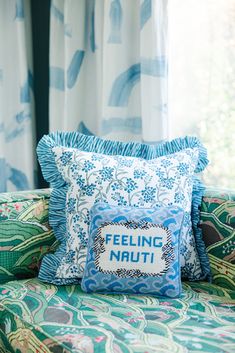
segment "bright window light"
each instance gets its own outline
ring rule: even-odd
[[[170,138],[186,134],[196,135],[201,138],[208,149],[210,164],[203,177],[206,185],[235,189],[235,0],[169,0],[169,132]]]

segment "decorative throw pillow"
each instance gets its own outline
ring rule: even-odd
[[[174,206],[156,209],[151,208],[149,209],[130,207],[125,208],[121,207],[112,206],[102,203],[97,203],[90,211],[90,221],[87,259],[81,286],[84,291],[89,292],[114,293],[148,294],[160,296],[177,297],[181,294],[180,253],[180,233],[184,212],[179,208]]]
[[[56,236],[61,243],[58,251],[54,254],[46,255],[43,259],[39,275],[40,279],[51,283],[62,284],[77,283],[83,274],[87,251],[88,227],[90,221],[89,212],[92,206],[98,202],[104,202],[115,205],[142,207],[169,206],[173,204],[184,209],[185,215],[182,228],[181,255],[181,264],[183,277],[193,280],[204,278],[208,275],[209,268],[204,245],[201,239],[201,232],[197,225],[199,218],[198,208],[200,204],[203,188],[201,182],[193,176],[195,172],[202,171],[207,163],[205,150],[196,138],[178,139],[155,146],[144,145],[136,143],[122,143],[102,140],[96,137],[83,135],[76,133],[59,133],[45,136],[39,144],[37,151],[44,176],[54,189],[50,201],[50,224],[54,229]],[[200,258],[204,261],[200,264]],[[192,197],[194,201],[192,208]],[[195,238],[192,229],[194,229]]]

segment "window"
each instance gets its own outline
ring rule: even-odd
[[[204,180],[207,185],[229,188],[235,188],[235,0],[169,0],[169,121],[169,130],[170,138],[186,134],[196,135],[201,138],[208,150],[210,165],[204,175]]]

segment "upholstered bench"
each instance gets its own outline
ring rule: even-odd
[[[44,254],[55,251],[58,244],[48,223],[48,206],[51,190],[40,190],[0,195],[0,353],[16,352],[20,353],[41,352],[111,353],[196,352],[218,352],[231,353],[235,352],[235,193],[208,188],[201,204],[201,224],[210,262],[212,275],[212,283],[204,282],[184,282],[182,296],[177,299],[160,299],[149,296],[117,295],[87,294],[82,291],[79,285],[58,286],[44,283],[37,279],[41,259]]]

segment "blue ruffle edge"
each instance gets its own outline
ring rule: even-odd
[[[52,149],[57,146],[62,146],[79,149],[84,151],[100,153],[108,155],[119,155],[137,157],[147,159],[151,159],[178,152],[187,148],[199,148],[199,159],[195,172],[198,173],[204,170],[208,163],[207,154],[206,150],[199,140],[195,137],[187,136],[183,138],[178,138],[155,145],[144,144],[136,142],[128,142],[128,143],[117,141],[107,140],[94,136],[90,136],[75,132],[56,132],[43,136],[39,142],[37,148],[37,153],[43,176],[50,184],[53,189],[50,197],[49,214],[49,221],[54,231],[56,237],[61,243],[58,250],[53,254],[44,255],[39,273],[39,279],[46,282],[57,284],[69,284],[79,282],[79,279],[56,278],[56,272],[66,250],[65,242],[66,236],[66,217],[65,213],[66,201],[66,195],[68,186],[62,177],[56,166],[54,155]],[[200,218],[199,209],[202,199],[204,189],[203,185],[199,179],[195,178],[193,194],[192,215],[192,220],[196,243],[197,248],[202,267],[203,275],[203,279],[209,279],[210,275],[210,270],[209,261],[204,243],[202,239],[202,233],[200,228],[198,227]]]

